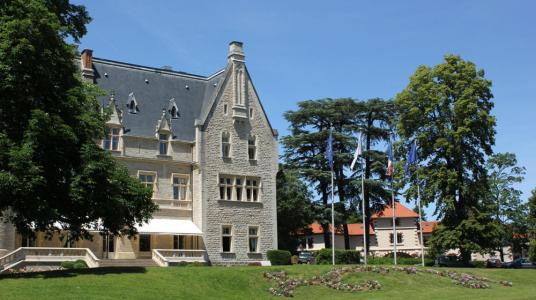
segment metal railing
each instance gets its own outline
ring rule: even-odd
[[[91,268],[99,267],[99,260],[89,248],[67,248],[45,247],[21,247],[0,258],[0,272],[2,272],[17,265],[22,262],[51,262],[55,263],[65,261],[83,260]]]
[[[190,200],[185,200],[169,199],[157,198],[153,198],[153,201],[157,204],[158,204],[160,208],[169,209],[178,209],[191,210],[192,208],[192,201]]]
[[[169,266],[170,263],[187,262],[207,262],[207,256],[205,250],[176,249],[152,249],[152,258],[158,265],[163,266]]]

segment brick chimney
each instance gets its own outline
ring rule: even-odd
[[[94,78],[94,72],[92,62],[92,58],[93,50],[89,49],[84,49],[81,54],[81,66],[82,76],[85,80],[93,82]]]

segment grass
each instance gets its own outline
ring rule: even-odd
[[[41,273],[0,276],[0,299],[188,299],[286,299],[270,295],[267,289],[275,284],[263,278],[263,273],[267,271],[286,270],[290,276],[307,278],[316,275],[320,275],[332,269],[330,265],[300,265],[298,266],[264,267],[190,267],[110,268],[75,270]],[[408,275],[400,272],[384,275],[373,273],[354,273],[344,277],[347,282],[360,282],[366,279],[378,280],[382,286],[382,290],[356,293],[342,292],[320,286],[311,286],[299,287],[294,294],[294,299],[402,299],[410,300],[425,299],[536,299],[536,270],[466,269],[457,269],[457,271],[488,277],[493,280],[507,280],[513,282],[514,287],[505,287],[493,284],[490,289],[471,289],[455,285],[449,279],[422,274],[414,274]]]

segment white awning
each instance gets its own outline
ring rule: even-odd
[[[186,220],[167,218],[154,218],[147,223],[140,226],[136,226],[139,233],[146,234],[176,235],[201,235],[202,233],[200,229],[190,220]]]

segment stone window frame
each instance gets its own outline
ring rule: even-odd
[[[261,177],[257,176],[236,175],[224,173],[220,173],[217,180],[218,188],[218,199],[224,201],[244,202],[257,203],[261,203],[262,185],[262,181]],[[258,185],[254,186],[252,184],[248,185],[248,181],[256,181]],[[240,198],[237,198],[238,195],[237,190],[240,190]],[[223,182],[222,183],[222,179],[230,179]],[[256,201],[253,200],[254,195],[256,195]],[[248,193],[249,192],[250,197],[248,200]],[[240,183],[237,181],[240,180]]]
[[[256,225],[248,225],[248,238],[247,253],[260,253],[260,243],[259,245],[260,237],[260,226]],[[250,244],[252,239],[255,239],[256,241],[256,247],[255,251],[251,251],[251,244]],[[256,230],[256,234],[254,235],[251,234],[251,229],[255,229]]]
[[[170,143],[171,134],[170,134],[167,132],[159,132],[158,135],[158,155],[163,156],[167,156],[169,155]],[[165,153],[162,153],[162,149],[163,145],[165,148]],[[165,136],[165,138],[161,138],[164,136]]]
[[[173,200],[182,201],[191,201],[190,188],[190,176],[189,174],[177,173],[171,173],[171,184],[170,182],[172,189],[172,198]],[[184,199],[181,199],[180,195],[181,186],[184,185],[180,183],[180,179],[178,183],[175,183],[175,178],[181,179],[185,179],[184,188],[185,189],[184,194]],[[176,186],[178,189],[178,198],[175,198],[175,190]]]
[[[218,175],[219,199],[222,200],[233,201],[233,191],[235,179],[232,175],[222,174]]]
[[[233,240],[234,230],[234,226],[231,224],[222,224],[221,227],[221,238],[220,243],[221,241],[220,248],[222,253],[234,253],[234,244]],[[224,242],[223,242],[225,237],[229,237],[230,238],[229,243],[229,251],[224,251],[224,247],[223,246]],[[229,233],[225,233],[224,230],[225,228],[229,228]]]
[[[256,135],[249,135],[248,138],[248,159],[251,161],[256,161],[257,159],[257,146],[258,142],[256,141],[258,140]],[[252,141],[253,143],[250,142]],[[252,155],[253,153],[253,157]]]
[[[153,197],[154,195],[154,194],[157,190],[158,177],[158,173],[156,171],[138,170],[137,173],[137,177],[139,181],[140,179],[140,175],[152,175],[154,179],[153,180],[153,187],[152,189],[153,193]],[[146,181],[144,182],[140,181],[141,183],[146,185]]]
[[[221,157],[224,159],[228,159],[232,158],[231,151],[232,153],[232,138],[230,132],[224,130],[221,134],[221,141],[220,139],[221,145]],[[227,141],[225,141],[225,137],[227,137]]]
[[[246,200],[244,201],[251,202],[261,202],[260,199],[260,188],[261,182],[260,177],[250,176],[246,176],[245,181],[246,196]],[[256,182],[256,184],[255,185],[252,183]],[[248,182],[252,182],[249,185]]]
[[[403,234],[402,232],[397,232],[397,245],[400,245],[404,243],[404,239]],[[394,244],[394,235],[393,233],[389,233],[389,241],[391,245]]]
[[[228,114],[228,105],[229,104],[225,103],[223,105],[223,112],[226,117]]]
[[[108,125],[106,129],[105,137],[103,138],[102,143],[101,145],[104,150],[113,151],[119,151],[121,143],[122,133],[122,128],[119,126],[112,126]],[[116,139],[116,147],[115,150],[113,146],[114,144],[114,139]],[[112,131],[117,130],[117,134],[116,134]],[[108,142],[108,147],[107,144],[107,140]]]
[[[254,111],[254,109],[250,107],[249,110],[249,118],[252,119],[253,119]]]

